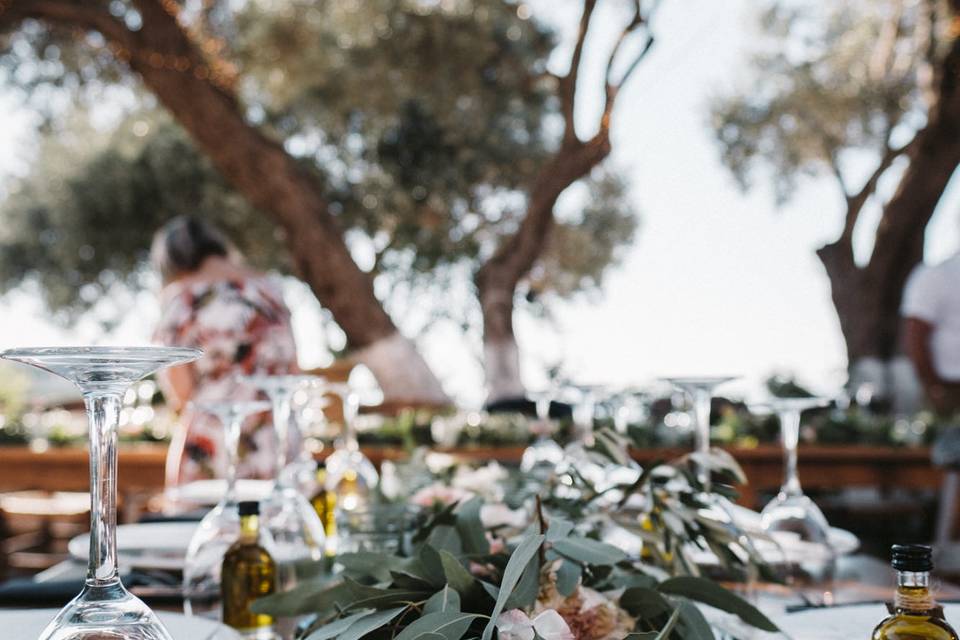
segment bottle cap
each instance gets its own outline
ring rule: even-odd
[[[326,469],[326,463],[325,459],[321,459],[316,461],[316,468],[317,470],[321,470]]]
[[[259,502],[255,501],[240,501],[238,507],[240,517],[241,516],[259,515]]]
[[[892,560],[891,564],[893,568],[899,571],[926,572],[931,571],[933,567],[932,556],[932,549],[929,545],[911,544],[906,545],[893,545],[891,549]]]

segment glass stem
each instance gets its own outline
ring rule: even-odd
[[[781,437],[784,454],[784,481],[780,491],[787,496],[798,496],[803,494],[799,479],[797,465],[797,452],[801,415],[799,411],[793,410],[780,412]]]
[[[122,401],[122,394],[111,392],[91,392],[84,395],[89,422],[91,524],[88,569],[86,583],[91,586],[101,586],[119,581],[117,563],[116,540],[116,487],[117,465],[117,432]]]
[[[345,448],[349,451],[355,451],[359,450],[359,445],[356,430],[355,420],[359,412],[359,399],[355,393],[348,392],[343,399],[344,439]]]
[[[227,460],[226,477],[227,485],[225,499],[226,505],[236,505],[237,501],[236,492],[236,485],[239,451],[239,443],[240,435],[245,416],[243,415],[231,415],[228,419],[223,421],[225,429],[225,439]]]
[[[291,412],[291,401],[290,394],[283,392],[276,397],[273,402],[273,417],[276,440],[276,479],[277,485],[282,487],[286,486],[284,470],[287,463],[289,440],[289,423]]]
[[[705,389],[695,389],[693,398],[696,422],[695,437],[695,451],[702,454],[708,454],[710,447],[710,420],[712,393]],[[710,471],[705,465],[697,465],[697,479],[708,493],[711,489]]]

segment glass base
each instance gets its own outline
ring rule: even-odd
[[[325,547],[325,535],[323,526],[313,506],[295,489],[278,487],[262,502],[261,511],[265,526],[272,539],[270,551],[278,565],[279,583],[279,591],[286,591],[306,579],[314,577],[322,571],[321,561]]]
[[[104,640],[108,639],[141,640],[173,640],[165,627],[148,607],[138,598],[129,593],[118,579],[104,584],[86,584],[78,596],[64,607],[44,630],[39,640]]]
[[[541,437],[525,449],[522,455],[520,469],[526,473],[535,473],[539,471],[547,471],[551,474],[555,472],[557,465],[561,463],[564,458],[564,451],[557,442],[550,438]]]
[[[221,617],[221,569],[224,556],[229,547],[236,541],[240,533],[240,522],[237,504],[220,504],[208,513],[201,522],[189,545],[184,566],[184,613],[220,621]]]

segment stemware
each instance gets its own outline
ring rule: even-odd
[[[801,543],[813,543],[789,546],[784,550],[788,564],[792,566],[790,577],[802,577],[806,575],[818,579],[827,578],[835,558],[829,540],[829,525],[821,510],[802,490],[797,470],[799,432],[802,412],[811,409],[826,406],[827,402],[821,398],[775,398],[764,404],[778,415],[784,456],[784,479],[778,495],[769,502],[761,512],[761,524],[767,533],[782,532],[790,534]]]
[[[379,484],[379,475],[371,461],[361,452],[356,432],[356,420],[359,413],[360,399],[359,395],[348,382],[328,384],[328,390],[340,399],[342,407],[342,427],[341,434],[334,444],[334,450],[326,460],[326,488],[337,495],[337,510],[342,511],[352,511],[362,507],[369,501],[371,493]]]
[[[91,524],[88,570],[82,591],[58,613],[41,634],[40,640],[93,640],[110,637],[138,640],[171,640],[171,636],[152,611],[140,600],[127,591],[120,580],[117,562],[116,527],[117,432],[124,393],[136,381],[163,367],[193,361],[201,355],[201,350],[189,348],[135,347],[70,347],[64,348],[13,349],[0,353],[0,357],[28,364],[60,376],[75,384],[82,392],[89,419]]]
[[[533,429],[536,436],[535,441],[525,449],[522,455],[520,467],[522,471],[536,475],[538,471],[543,471],[548,474],[553,473],[557,464],[563,460],[564,452],[560,445],[550,436],[553,429],[550,417],[550,409],[553,402],[554,393],[550,390],[529,393],[535,404],[537,420]]]
[[[268,410],[272,407],[268,402],[254,400],[199,403],[191,404],[192,410],[208,413],[218,419],[223,428],[227,460],[225,493],[216,507],[205,515],[189,544],[183,574],[184,598],[184,610],[187,615],[196,615],[218,620],[221,616],[220,605],[220,573],[224,554],[240,534],[240,524],[236,484],[240,437],[243,423],[251,416]]]
[[[242,380],[264,393],[271,400],[276,446],[276,478],[270,494],[263,502],[261,509],[266,529],[273,538],[275,559],[278,565],[279,580],[282,591],[290,589],[303,579],[310,577],[317,566],[316,562],[322,558],[325,541],[324,529],[319,517],[304,495],[299,492],[296,485],[295,469],[289,468],[290,452],[291,402],[293,394],[304,384],[314,380],[315,376],[293,375],[250,375]],[[294,447],[298,446],[299,434],[295,434]]]
[[[665,382],[672,384],[675,388],[687,395],[692,401],[695,415],[694,450],[703,457],[709,453],[710,445],[710,417],[712,397],[715,389],[721,385],[737,378],[737,376],[696,376],[692,377],[674,377],[664,378]],[[706,492],[710,492],[711,484],[709,468],[700,461],[696,466],[697,472],[697,479]]]

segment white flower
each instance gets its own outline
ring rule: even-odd
[[[495,504],[485,504],[481,506],[480,514],[480,518],[485,529],[491,529],[497,527],[504,526],[516,529],[521,529],[525,527],[529,524],[529,519],[527,513],[523,510],[513,510],[501,503]]]
[[[514,609],[502,613],[497,619],[496,624],[499,640],[533,640],[537,634],[544,640],[574,640],[574,637],[567,624],[559,613],[552,609],[545,610],[532,619],[520,609]]]
[[[483,467],[472,469],[467,466],[461,466],[457,468],[451,482],[452,486],[462,489],[483,497],[488,501],[496,502],[502,500],[502,482],[507,479],[508,475],[506,470],[494,461]]]

